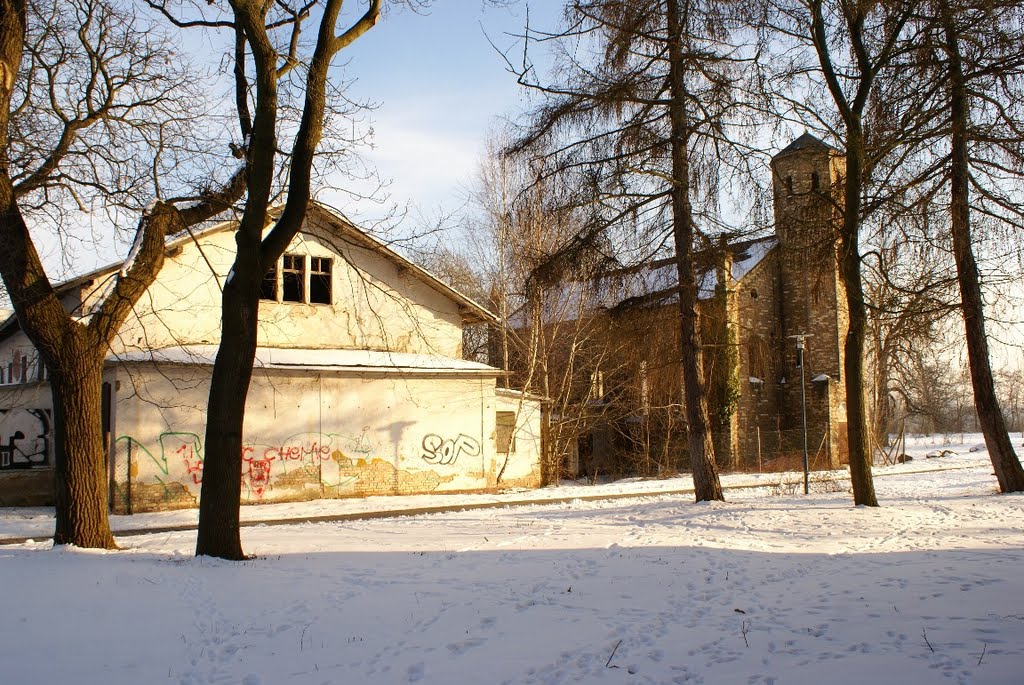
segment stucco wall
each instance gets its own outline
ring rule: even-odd
[[[496,412],[512,412],[516,414],[515,429],[513,435],[514,444],[507,456],[503,454],[496,454],[495,473],[501,476],[496,485],[501,488],[524,487],[531,488],[541,486],[541,470],[543,418],[541,405],[537,400],[533,400],[514,392],[498,390],[496,394]]]
[[[332,258],[332,305],[262,301],[260,307],[259,345],[268,347],[373,349],[461,357],[462,323],[457,304],[390,259],[310,220],[285,253]],[[186,242],[174,250],[157,279],[141,299],[112,346],[113,351],[154,349],[191,344],[218,344],[220,337],[220,285],[227,278],[235,253],[234,235],[230,230],[204,235],[198,243]],[[104,296],[109,282],[103,278],[87,288],[84,299],[86,309]]]
[[[303,500],[312,498],[486,490],[494,488],[498,464],[494,446],[496,402],[494,377],[457,377],[450,375],[357,375],[334,372],[307,373],[269,369],[255,373],[247,402],[243,460],[242,499],[244,503]],[[119,370],[114,457],[115,510],[126,510],[130,490],[132,512],[196,506],[200,492],[205,404],[208,390],[209,366],[127,366]],[[512,456],[505,475],[524,481],[539,481],[539,464],[530,456],[540,445]],[[532,431],[532,418],[523,424],[523,439]]]

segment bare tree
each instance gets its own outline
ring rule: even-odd
[[[1020,26],[1024,16],[1019,3],[996,0],[939,0],[929,5],[935,10],[937,67],[941,68],[942,96],[948,99],[948,114],[942,119],[949,132],[948,171],[950,222],[975,406],[1001,492],[1024,492],[1024,470],[1012,446],[997,397],[986,332],[982,286],[973,246],[971,211],[971,191],[982,197],[981,214],[1015,223],[1024,217],[1024,204],[1009,201],[1000,185],[1005,181],[1019,185],[1024,154],[1024,117],[1019,102],[1024,90],[1024,50]]]
[[[241,123],[248,142],[246,173],[248,191],[236,234],[237,254],[223,291],[221,344],[214,364],[208,408],[203,479],[196,554],[233,559],[244,559],[239,532],[239,513],[242,464],[242,440],[245,406],[256,350],[260,287],[265,273],[274,266],[303,224],[310,196],[314,159],[324,130],[329,72],[334,57],[373,27],[380,17],[381,0],[368,0],[362,12],[339,33],[343,0],[271,3],[260,0],[231,0],[229,15],[218,19],[185,20],[173,18],[179,24],[196,24],[233,30],[235,38],[235,70],[239,107],[245,114]],[[287,177],[287,198],[278,215],[271,217],[271,201],[279,166],[280,142],[286,120],[280,116],[281,88],[289,74],[302,66],[300,118],[283,168]],[[301,33],[312,22],[317,36],[307,59],[303,60]],[[248,106],[251,88],[251,120]]]
[[[865,294],[868,302],[867,347],[870,389],[869,399],[873,444],[880,446],[887,445],[889,434],[896,430],[897,409],[914,403],[915,363],[922,349],[932,347],[940,329],[938,324],[956,310],[951,301],[954,278],[949,267],[949,255],[938,249],[929,239],[930,228],[926,226],[912,234],[908,229],[913,225],[912,216],[904,214],[885,218],[886,227],[877,238],[881,245],[865,255]],[[893,230],[892,225],[902,226],[902,231]]]
[[[645,254],[631,254],[633,260],[672,253],[677,265],[679,353],[691,466],[697,501],[722,499],[710,424],[697,310],[698,293],[694,251],[698,237],[719,232],[721,185],[729,173],[740,179],[757,158],[737,142],[748,119],[742,95],[745,79],[750,79],[757,49],[744,33],[753,6],[741,1],[657,0],[629,3],[595,0],[566,3],[567,28],[557,35],[533,33],[527,39],[562,44],[554,84],[540,83],[529,64],[520,69],[520,80],[548,97],[517,149],[542,141],[554,168],[577,178],[576,186],[585,192],[582,202],[592,210],[591,221],[540,270],[556,269],[615,225],[629,237],[617,245],[642,243],[651,246]]]
[[[53,399],[55,431],[56,523],[54,543],[106,548],[115,547],[107,516],[101,413],[102,370],[109,343],[164,262],[164,238],[224,211],[243,192],[245,179],[238,173],[221,185],[205,178],[206,189],[180,208],[166,193],[186,187],[173,174],[179,152],[201,153],[186,125],[197,114],[188,106],[196,101],[188,86],[194,76],[173,66],[172,47],[121,4],[111,0],[74,0],[70,2],[33,2],[1,0],[0,11],[0,193],[0,271],[20,325],[38,351],[49,376]],[[114,217],[136,216],[135,244],[109,291],[90,311],[69,313],[44,270],[29,226],[55,235],[67,228],[64,221],[75,208],[93,204],[115,208]]]
[[[839,268],[849,307],[849,325],[844,345],[844,373],[846,382],[850,470],[855,504],[878,506],[871,473],[872,455],[866,384],[865,347],[867,328],[867,306],[862,276],[861,229],[866,215],[878,204],[864,201],[871,187],[875,168],[890,150],[900,131],[888,131],[885,138],[870,116],[879,81],[903,45],[904,32],[912,16],[914,3],[894,2],[879,3],[865,0],[783,0],[770,6],[770,24],[781,40],[809,50],[814,54],[814,81],[800,85],[811,92],[822,82],[838,120],[833,132],[840,142],[846,165],[845,188],[841,208]],[[809,65],[798,55],[795,66],[790,60],[783,60],[789,73],[807,74]]]

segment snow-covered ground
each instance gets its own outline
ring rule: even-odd
[[[257,558],[241,563],[191,558],[195,534],[189,531],[122,537],[122,552],[51,549],[48,541],[1,546],[0,679],[5,683],[244,683],[688,683],[1022,683],[1024,673],[1024,495],[998,496],[985,451],[968,452],[976,437],[964,445],[918,444],[913,463],[876,469],[880,508],[854,508],[842,483],[824,477],[803,497],[796,475],[760,475],[765,488],[728,488],[755,482],[756,475],[728,475],[726,503],[694,504],[690,494],[656,494],[659,489],[685,489],[687,480],[629,482],[589,488],[568,485],[518,497],[637,492],[636,498],[503,507],[405,517],[245,528],[243,544]],[[438,504],[438,499],[391,499],[244,508],[249,520]],[[52,514],[44,510],[0,510],[0,537],[52,533]],[[181,512],[114,520],[115,527],[163,526],[189,521]],[[948,447],[958,454],[926,460],[922,453]]]

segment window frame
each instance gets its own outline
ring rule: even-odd
[[[313,305],[325,305],[329,306],[333,304],[333,270],[334,258],[310,255],[308,273],[307,303]],[[326,301],[319,299],[314,299],[314,283],[321,283],[326,289]]]
[[[281,286],[278,301],[283,303],[302,304],[308,303],[308,297],[306,281],[307,272],[306,255],[287,253],[281,257]],[[289,281],[298,285],[298,299],[288,297]],[[295,264],[297,262],[299,267],[289,266],[289,263]]]

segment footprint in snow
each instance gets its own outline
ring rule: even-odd
[[[425,664],[422,662],[418,662],[407,669],[408,682],[416,682],[422,679],[425,674]]]
[[[471,639],[455,643],[451,643],[447,645],[447,649],[454,655],[460,655],[472,648],[480,646],[487,641],[483,638],[471,638]]]

